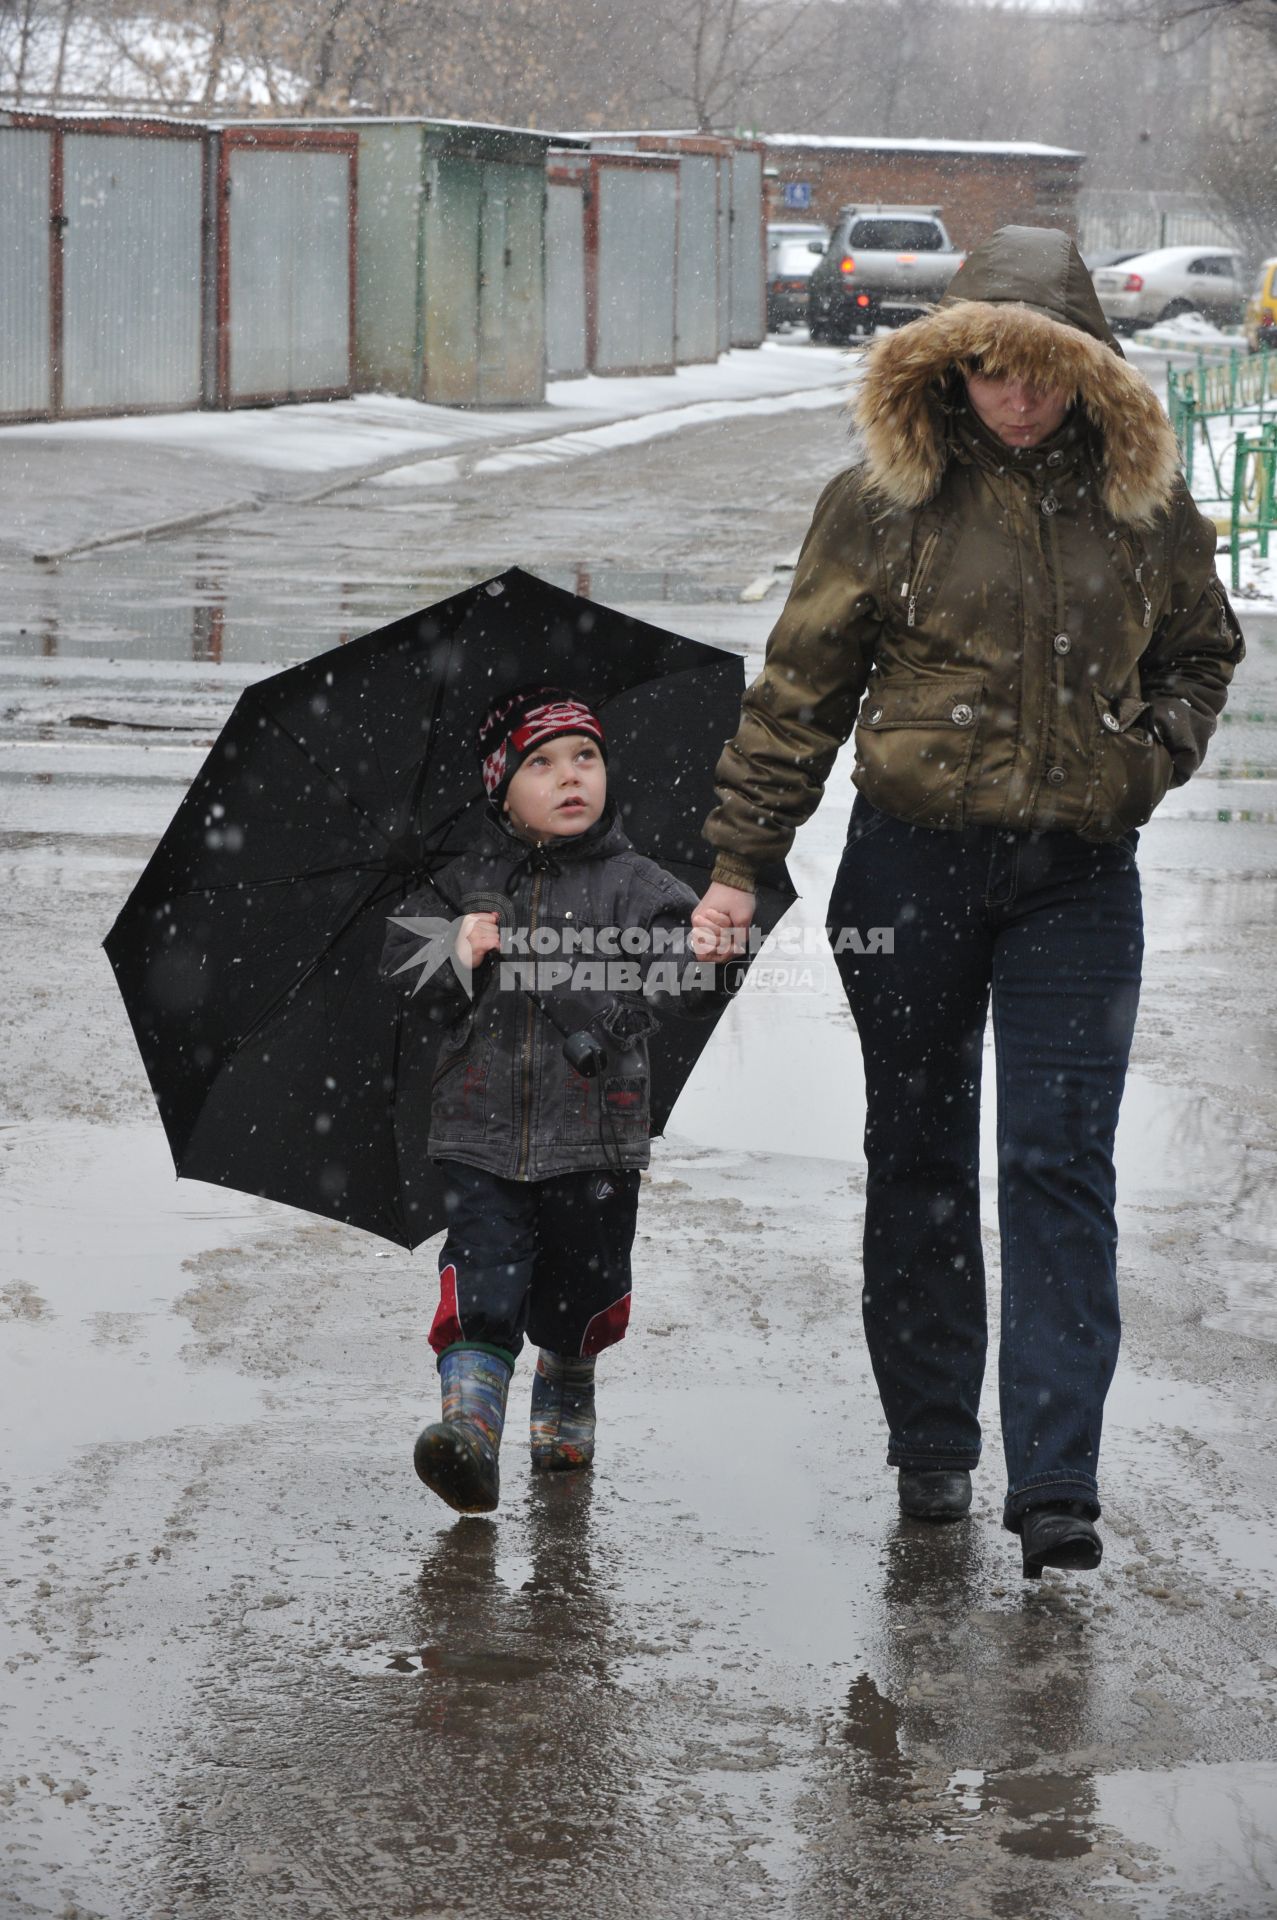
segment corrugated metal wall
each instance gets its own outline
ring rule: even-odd
[[[425,396],[437,404],[475,404],[479,396],[477,353],[480,306],[479,290],[482,183],[480,170],[466,160],[444,155],[429,162],[430,187],[426,223],[425,291]]]
[[[67,411],[198,405],[201,398],[201,316],[203,139],[67,133],[63,141],[63,407]]]
[[[712,362],[718,354],[718,159],[711,154],[683,153],[679,162],[678,268],[676,315],[676,357],[679,362]]]
[[[351,384],[350,284],[352,155],[344,151],[288,150],[277,144],[232,144],[224,158],[229,183],[226,305],[225,404],[292,396],[349,393]]]
[[[547,191],[546,234],[546,372],[550,379],[582,376],[587,370],[585,295],[584,179],[573,182],[551,178]]]
[[[654,156],[640,160],[599,154],[592,161],[597,237],[594,270],[595,315],[593,369],[601,374],[673,371],[675,352],[675,282],[677,219],[677,167]]]
[[[259,402],[351,391],[356,207],[364,203],[358,234],[361,379],[451,404],[521,404],[542,398],[546,364],[557,377],[584,370],[654,373],[763,338],[762,155],[751,146],[716,155],[712,141],[644,135],[657,151],[580,154],[593,204],[571,185],[545,186],[544,137],[493,127],[385,121],[338,133],[303,124],[233,123],[218,127],[152,119],[84,120],[18,115],[0,129],[0,239],[8,268],[0,283],[6,350],[0,377],[0,413],[18,417],[61,412]],[[355,147],[361,143],[362,193],[355,192]]]
[[[731,343],[734,348],[760,346],[765,336],[765,231],[763,223],[763,155],[761,149],[737,147],[732,156],[732,270]]]
[[[376,125],[360,130],[358,174],[356,368],[358,385],[420,398],[424,318],[421,260],[424,254],[425,178],[420,126],[409,123]]]
[[[732,339],[733,268],[732,230],[733,226],[732,199],[733,155],[727,154],[719,159],[719,184],[718,255],[719,267],[718,290],[718,349],[720,353],[730,350]]]
[[[46,132],[0,128],[0,258],[5,263],[0,279],[0,416],[44,413],[52,406],[50,266],[50,135]]]
[[[356,360],[360,382],[440,404],[532,405],[544,398],[544,233],[546,136],[480,125],[412,120],[338,123],[359,137]]]
[[[481,165],[482,187],[480,247],[479,402],[484,405],[520,404],[544,397],[544,167],[484,160]]]

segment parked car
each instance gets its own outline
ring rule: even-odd
[[[1133,247],[1105,249],[1083,255],[1084,263],[1092,274],[1100,269],[1115,266],[1132,258],[1143,249]]]
[[[811,276],[808,309],[812,340],[848,340],[854,332],[872,333],[877,324],[898,325],[916,316],[943,294],[964,256],[955,252],[936,207],[846,207],[841,210],[830,241]]]
[[[808,291],[809,280],[817,259],[827,240],[826,229],[808,229],[801,237],[786,235],[773,245],[769,228],[767,295],[767,328],[771,330],[787,324],[805,324],[807,319]]]
[[[1262,263],[1255,289],[1247,301],[1244,314],[1244,330],[1251,352],[1277,347],[1277,258],[1269,258]]]
[[[1093,277],[1102,310],[1115,332],[1130,331],[1139,326],[1195,312],[1219,325],[1235,324],[1241,316],[1244,295],[1240,257],[1235,251],[1221,246],[1174,246],[1138,253],[1119,265],[1097,270]]]

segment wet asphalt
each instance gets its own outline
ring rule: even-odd
[[[749,989],[729,1012],[655,1155],[640,1214],[632,1334],[600,1362],[601,1445],[594,1475],[537,1484],[526,1463],[527,1357],[514,1380],[500,1513],[458,1522],[412,1475],[411,1437],[435,1404],[426,1345],[435,1264],[322,1221],[174,1178],[100,940],[245,681],[514,562],[756,659],[784,588],[742,604],[741,590],[795,550],[821,484],[847,457],[837,414],[727,422],[580,463],[422,487],[378,485],[41,571],[8,549],[0,646],[0,941],[6,1069],[0,1137],[0,1531],[0,1915],[5,1920],[407,1920],[407,1916],[726,1916],[1242,1920],[1277,1914],[1277,1441],[1277,1055],[1273,929],[1277,896],[1277,625],[1243,608],[1250,655],[1204,776],[1171,797],[1141,842],[1150,953],[1119,1150],[1125,1345],[1105,1431],[1103,1569],[1026,1584],[999,1518],[1002,1484],[992,1392],[972,1520],[940,1530],[900,1520],[857,1315],[862,1105],[854,1037],[828,965],[791,990]],[[819,925],[849,806],[845,764],[795,850],[799,924]],[[90,490],[128,486],[137,447],[91,451]],[[991,1285],[997,1288],[992,1185],[984,1182]]]

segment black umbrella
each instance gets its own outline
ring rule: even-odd
[[[739,656],[656,628],[514,570],[252,686],[243,693],[105,942],[180,1175],[272,1198],[415,1247],[444,1225],[437,1178],[426,1157],[430,1083],[440,1031],[377,973],[389,913],[469,843],[485,802],[472,742],[478,721],[496,694],[535,681],[576,688],[606,717],[610,791],[634,845],[700,891],[713,857],[699,830],[713,799],[711,768],[738,715],[744,674]],[[660,1131],[709,1034],[713,1021],[667,1021],[651,1042],[653,1131]],[[783,867],[760,884],[758,924],[767,931],[795,897]]]

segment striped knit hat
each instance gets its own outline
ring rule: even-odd
[[[475,746],[481,762],[484,789],[490,799],[500,802],[523,760],[537,747],[564,735],[582,734],[597,742],[605,761],[608,754],[603,730],[597,715],[576,694],[560,688],[543,686],[519,690],[494,704],[479,727]]]

